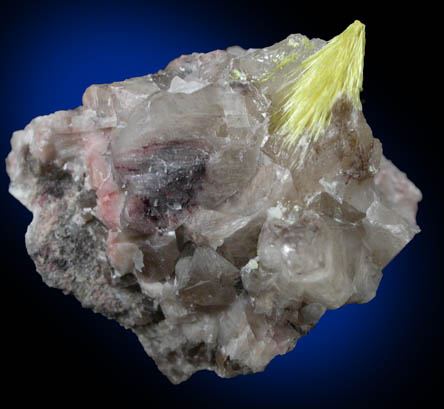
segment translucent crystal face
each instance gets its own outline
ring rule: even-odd
[[[131,229],[145,233],[153,232],[157,229],[164,230],[169,230],[180,224],[183,217],[192,212],[197,205],[196,198],[198,190],[202,189],[202,183],[205,175],[208,153],[193,144],[173,141],[162,145],[158,144],[144,146],[137,150],[132,150],[118,157],[113,157],[113,161],[116,177],[120,182],[121,188],[126,190],[127,194],[124,208],[122,214],[121,224]]]
[[[23,131],[15,131],[7,163],[12,193],[35,214],[26,237],[28,250],[46,283],[73,293],[82,303],[132,329],[162,372],[177,384],[201,369],[210,369],[225,377],[263,370],[274,356],[288,352],[318,321],[325,311],[353,302],[366,302],[374,297],[385,265],[419,232],[415,220],[420,191],[383,155],[380,142],[374,138],[361,111],[345,96],[338,97],[331,108],[331,121],[317,141],[302,138],[293,148],[283,147],[282,136],[271,132],[270,121],[280,88],[302,61],[326,45],[324,41],[293,34],[284,41],[260,50],[231,49],[179,57],[158,73],[111,84],[90,86],[84,94],[82,107],[34,119]]]

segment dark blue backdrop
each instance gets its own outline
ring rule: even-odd
[[[341,11],[335,5],[330,9],[294,7],[280,3],[226,2],[211,6],[204,2],[142,2],[105,2],[15,2],[2,7],[1,16],[1,73],[2,88],[0,134],[1,158],[7,157],[11,132],[24,127],[35,116],[80,106],[82,92],[92,83],[106,83],[155,72],[177,56],[197,51],[204,52],[237,44],[247,48],[271,45],[294,31],[329,40],[357,18],[367,25],[367,45],[363,99],[365,115],[375,134],[383,143],[385,154],[419,186],[425,195],[417,218],[423,231],[386,269],[376,298],[366,305],[352,305],[327,313],[316,328],[299,342],[293,352],[273,360],[264,373],[224,380],[209,372],[200,372],[179,386],[172,386],[144,353],[135,336],[107,319],[82,308],[76,300],[44,285],[25,249],[24,234],[32,215],[7,193],[8,180],[4,167],[0,167],[1,197],[2,302],[7,301],[2,313],[2,338],[6,345],[2,350],[3,370],[8,376],[7,390],[23,389],[16,397],[32,396],[35,403],[57,399],[61,403],[77,398],[86,402],[88,395],[106,400],[123,397],[153,406],[158,392],[165,392],[164,405],[172,407],[270,407],[278,404],[287,407],[394,407],[405,398],[422,406],[437,393],[438,381],[432,373],[441,358],[439,329],[442,324],[440,295],[442,286],[441,268],[438,257],[441,246],[440,193],[442,167],[432,146],[440,136],[428,123],[433,114],[425,112],[430,106],[425,91],[433,87],[433,74],[428,50],[434,46],[430,33],[434,26],[420,9],[405,11],[403,17],[389,16],[383,8]],[[418,63],[417,52],[424,56]],[[421,82],[416,78],[425,74]]]

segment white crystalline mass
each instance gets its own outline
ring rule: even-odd
[[[285,79],[285,74],[325,45],[324,41],[291,34],[286,40],[264,49],[243,50],[239,47],[179,57],[158,73],[105,85],[91,85],[83,95],[83,107],[36,118],[23,130],[14,133],[7,163],[11,193],[35,215],[26,235],[27,248],[46,284],[74,294],[84,305],[132,329],[162,372],[174,383],[182,382],[198,370],[209,369],[224,377],[262,371],[274,356],[293,350],[298,339],[312,329],[327,309],[336,309],[345,304],[367,302],[374,297],[385,266],[419,231],[415,221],[420,192],[392,163],[383,157],[380,141],[374,138],[363,116],[347,99],[339,99],[332,108],[332,121],[318,142],[294,153],[283,150],[279,138],[269,133],[269,122],[275,92]]]

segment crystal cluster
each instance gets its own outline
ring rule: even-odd
[[[133,330],[158,367],[174,383],[181,383],[198,370],[209,369],[224,377],[262,371],[274,356],[288,352],[317,323],[326,310],[338,308],[345,304],[369,302],[375,295],[384,266],[420,231],[415,221],[420,192],[382,153],[381,144],[373,135],[362,113],[346,97],[338,98],[331,109],[331,122],[316,143],[299,145],[295,150],[282,148],[282,141],[269,128],[274,100],[289,71],[326,45],[325,41],[294,34],[269,48],[245,50],[239,47],[181,56],[158,73],[111,84],[90,86],[83,95],[83,107],[36,118],[12,137],[12,150],[7,159],[7,170],[11,179],[10,192],[35,215],[26,235],[27,248],[46,284],[73,294],[83,304]]]

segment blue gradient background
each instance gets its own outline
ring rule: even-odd
[[[442,285],[440,255],[442,221],[435,218],[441,209],[441,162],[432,144],[439,136],[428,123],[426,91],[411,79],[420,72],[432,76],[430,68],[414,62],[414,50],[435,46],[431,37],[432,22],[418,9],[396,18],[379,9],[373,10],[305,9],[299,6],[292,9],[282,3],[274,10],[270,4],[231,2],[211,6],[203,2],[128,2],[17,2],[4,5],[1,12],[0,75],[2,88],[0,132],[1,158],[5,158],[10,148],[9,140],[13,130],[22,129],[33,117],[80,105],[83,91],[92,83],[106,83],[155,72],[175,57],[196,51],[205,52],[237,44],[246,48],[270,46],[294,31],[329,40],[357,18],[367,25],[367,44],[363,99],[365,115],[374,133],[383,143],[385,154],[412,179],[424,193],[417,219],[423,230],[386,269],[376,298],[365,305],[351,305],[327,313],[313,331],[301,340],[292,353],[275,358],[263,373],[226,380],[207,372],[200,372],[179,386],[172,386],[145,354],[134,335],[113,322],[82,308],[76,300],[44,285],[25,249],[24,234],[32,215],[7,193],[8,179],[4,167],[0,167],[2,230],[2,302],[7,301],[2,313],[3,371],[9,375],[5,391],[11,393],[18,387],[23,389],[17,397],[31,396],[34,402],[89,402],[97,397],[103,404],[123,398],[154,406],[157,393],[164,392],[163,404],[172,408],[272,407],[325,408],[395,407],[405,401],[424,407],[438,392],[439,375],[432,375],[442,359],[440,329],[442,325],[441,297]],[[413,27],[424,34],[392,45],[413,31]]]

